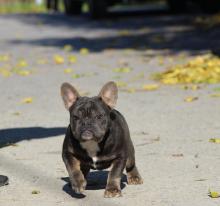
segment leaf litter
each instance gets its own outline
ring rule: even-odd
[[[154,74],[153,77],[154,80],[157,80],[164,84],[172,85],[181,84],[194,84],[205,83],[209,84],[220,83],[220,58],[214,55],[210,54],[203,54],[205,55],[201,55],[197,56],[191,60],[184,64],[177,65],[167,69],[166,71],[159,73]]]

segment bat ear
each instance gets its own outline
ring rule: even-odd
[[[111,81],[107,83],[106,83],[102,88],[99,94],[99,95],[101,98],[109,107],[114,108],[116,105],[117,100],[118,96],[118,89],[116,84],[114,84],[116,83]]]
[[[61,96],[62,98],[66,109],[69,110],[69,109],[77,100],[80,96],[76,89],[70,84],[68,83],[63,83],[61,86]]]

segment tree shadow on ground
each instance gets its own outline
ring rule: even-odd
[[[216,28],[212,30],[203,30],[194,26],[192,18],[168,16],[156,17],[137,19],[126,19],[112,23],[104,22],[99,22],[88,24],[88,22],[83,22],[79,25],[85,31],[80,34],[74,34],[73,37],[51,36],[42,38],[30,39],[27,38],[22,40],[15,39],[7,42],[12,45],[22,45],[24,44],[33,46],[56,47],[63,49],[63,46],[67,44],[73,46],[75,52],[79,51],[82,48],[87,48],[92,52],[101,52],[105,50],[112,49],[120,50],[124,49],[145,50],[150,49],[158,51],[167,50],[171,53],[177,53],[183,51],[191,53],[198,53],[205,50],[215,50],[220,48],[220,29]],[[70,30],[76,31],[79,23],[75,22]],[[100,30],[104,29],[104,35]]]
[[[92,171],[94,172],[90,172],[87,177],[87,183],[86,190],[104,190],[106,186],[107,183],[108,171]],[[62,177],[64,178],[60,178],[64,181],[68,183],[63,186],[63,191],[64,191],[71,196],[75,198],[80,199],[86,197],[84,194],[78,194],[73,191],[70,185],[69,177]],[[127,182],[127,178],[125,174],[122,175],[121,184],[121,189],[123,190],[125,187]]]
[[[64,28],[69,30],[70,35],[63,37],[62,33],[55,35],[49,35],[45,37],[40,37],[35,38],[32,36],[31,38],[15,39],[10,40],[6,43],[10,45],[25,45],[51,47],[57,47],[63,50],[63,46],[67,44],[73,46],[75,52],[78,52],[82,48],[87,48],[92,52],[101,52],[105,50],[112,49],[120,50],[124,49],[145,50],[151,50],[159,51],[164,50],[170,53],[187,52],[194,54],[209,50],[213,51],[220,48],[220,29],[217,28],[205,30],[200,27],[195,26],[195,15],[172,15],[165,11],[146,11],[146,14],[140,13],[140,16],[132,16],[132,11],[129,16],[124,16],[119,12],[105,19],[99,20],[91,20],[88,18],[82,17],[70,17],[59,14],[54,15],[44,14],[17,15],[5,16],[5,18],[13,18],[26,24],[39,26],[39,29],[51,27],[61,30]]]
[[[54,14],[49,13],[17,14],[6,14],[1,16],[1,18],[12,19],[16,19],[26,24],[39,26],[41,27],[45,26],[60,27],[79,28],[100,28],[100,26],[106,28],[111,28],[110,22],[114,23],[119,20],[128,19],[132,20],[133,17],[151,17],[163,15],[170,14],[169,8],[162,6],[157,7],[150,5],[146,5],[141,5],[141,6],[129,9],[125,9],[121,8],[117,9],[113,9],[113,11],[108,12],[106,16],[97,20],[95,19],[91,19],[88,13],[86,13],[79,15],[67,15],[60,13],[52,13]],[[123,25],[127,28],[129,25]]]
[[[23,140],[39,139],[44,138],[52,137],[65,134],[66,128],[62,127],[47,128],[41,127],[28,127],[26,128],[17,128],[1,129],[0,132],[0,148],[6,146],[10,144],[13,144]]]

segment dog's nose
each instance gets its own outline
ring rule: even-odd
[[[93,124],[92,123],[91,120],[84,120],[84,123],[83,121],[82,126],[89,127]]]
[[[87,130],[83,132],[81,136],[82,139],[85,140],[91,140],[93,137],[93,133],[91,131]]]

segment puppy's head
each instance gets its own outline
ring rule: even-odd
[[[103,86],[98,96],[92,97],[81,97],[77,91],[73,86],[68,83],[63,83],[61,87],[61,95],[64,102],[65,107],[70,113],[70,124],[72,132],[75,138],[80,142],[84,141],[93,140],[99,142],[102,140],[108,129],[110,121],[110,113],[116,104],[118,91],[115,82],[109,82]]]

